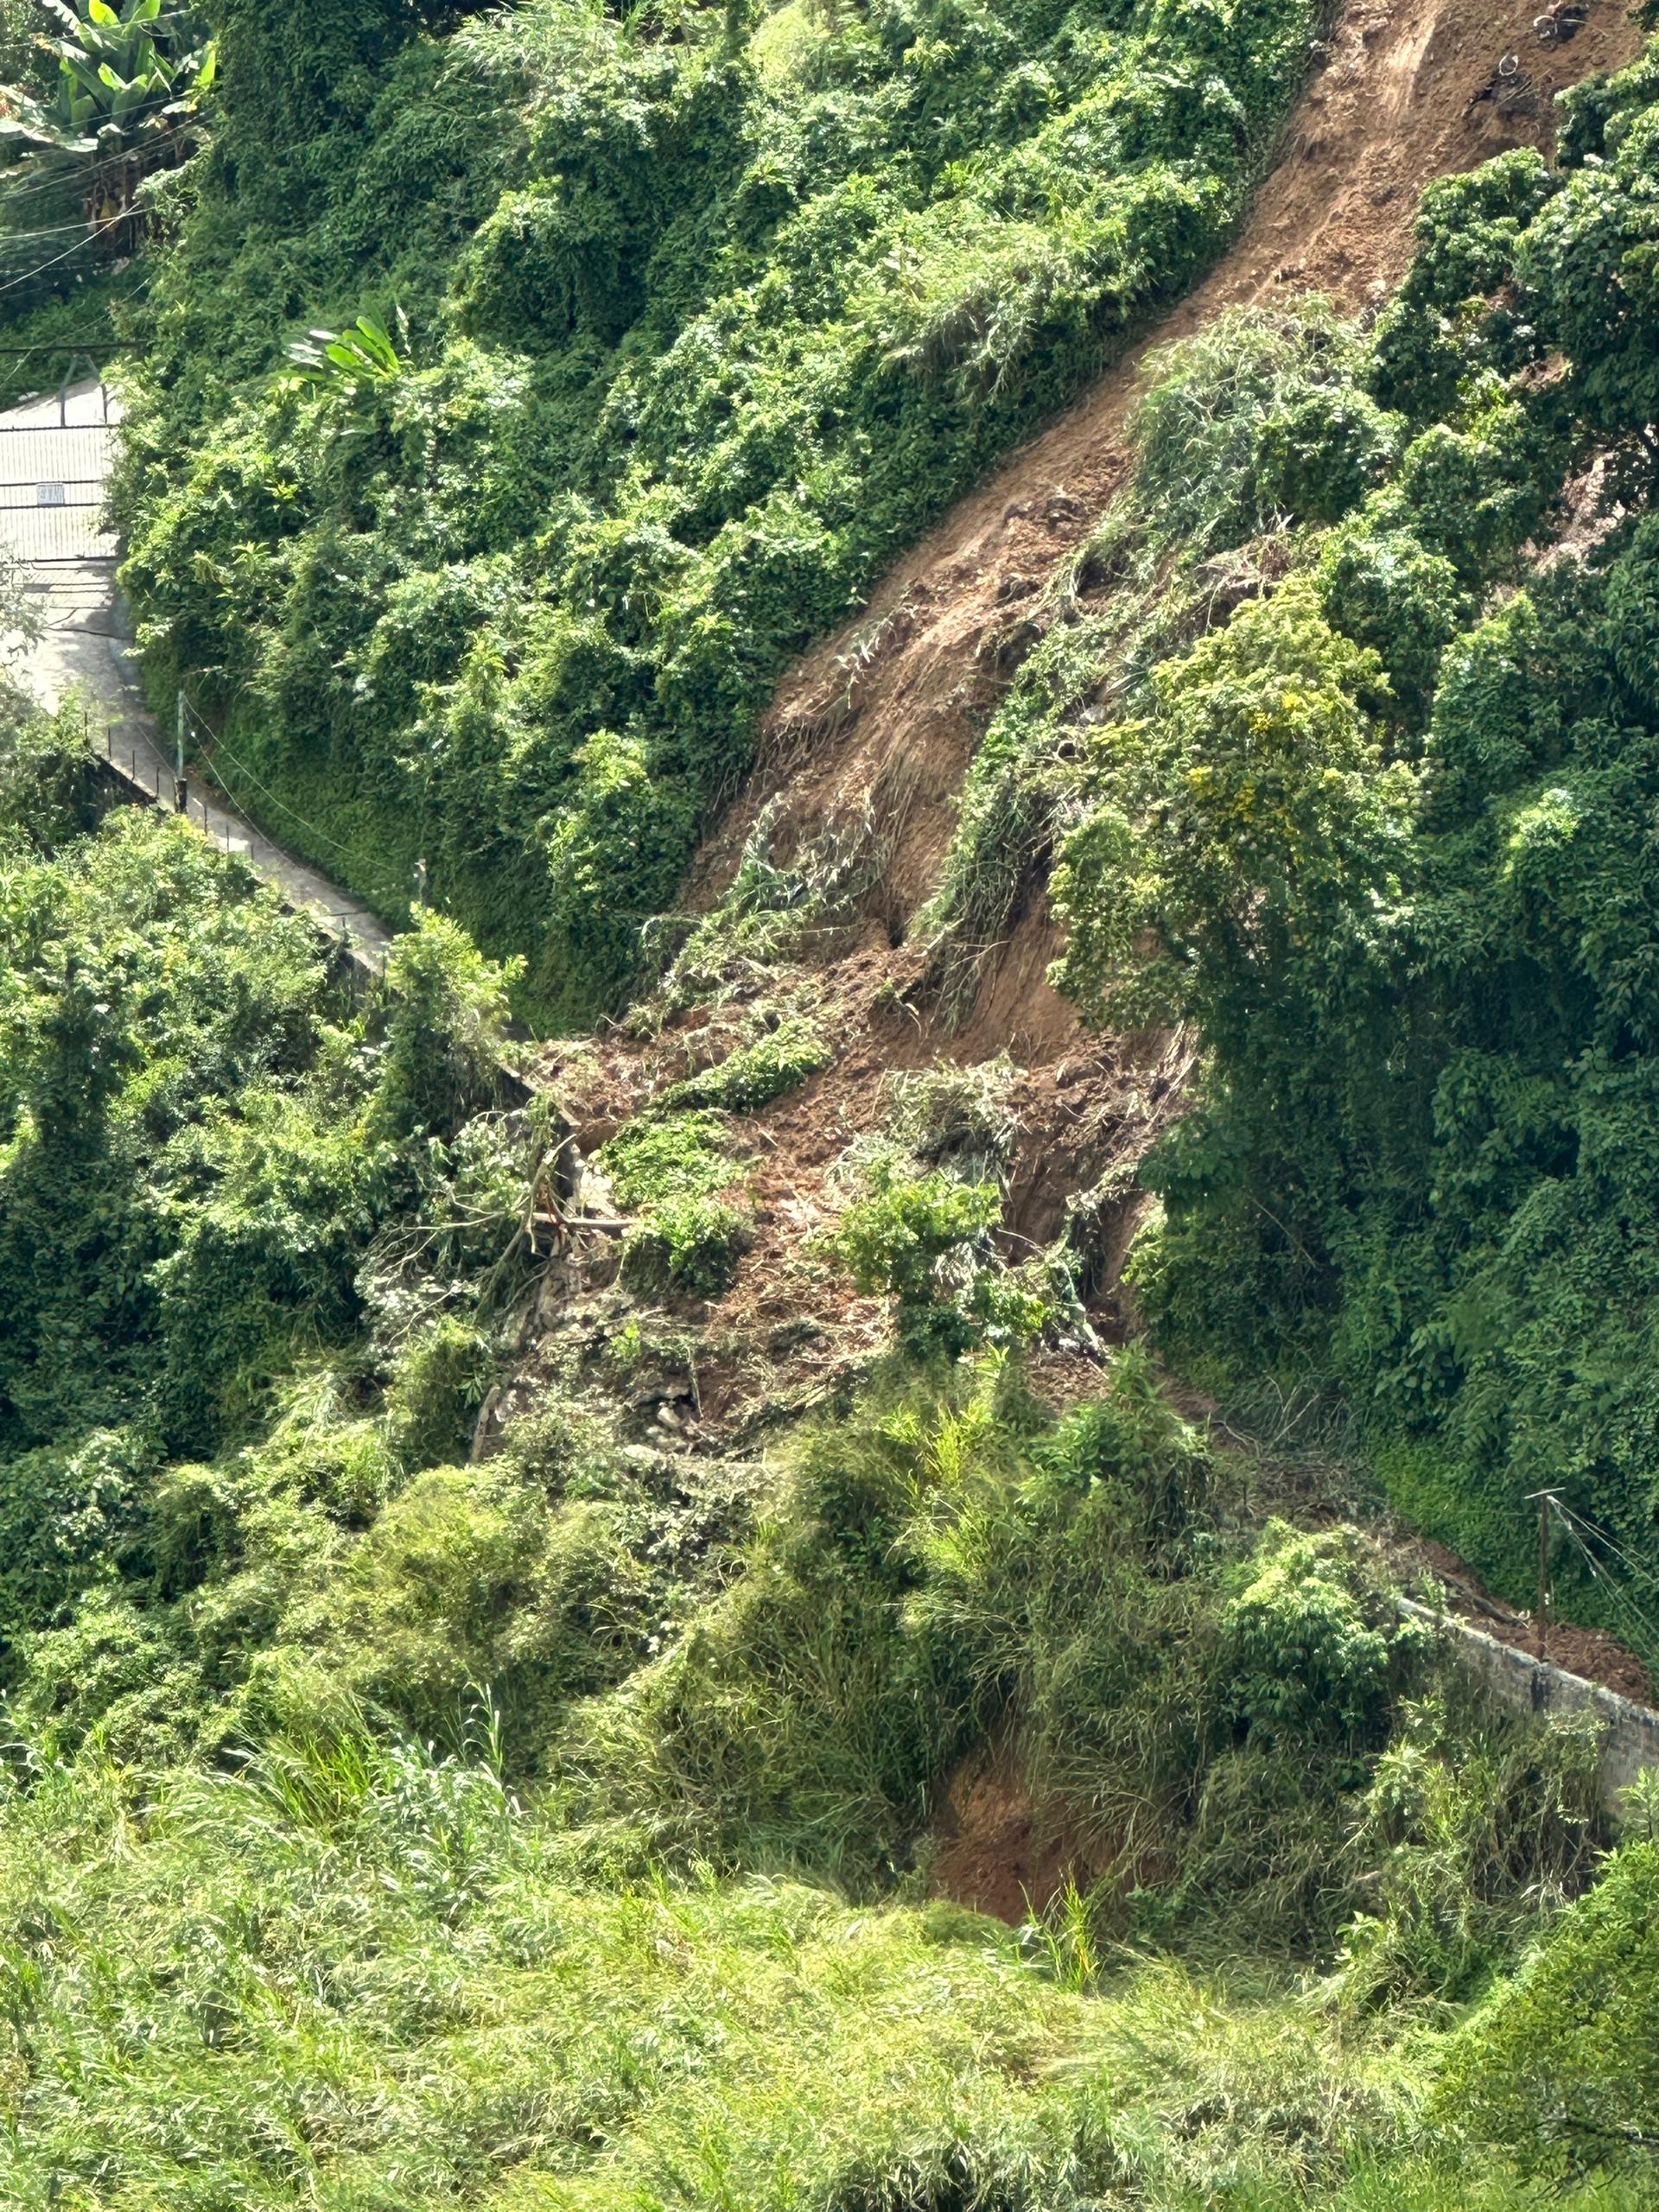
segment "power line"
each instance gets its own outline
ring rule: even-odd
[[[1619,1558],[1627,1573],[1639,1572],[1603,1534],[1560,1502],[1559,1497],[1552,1496],[1549,1502],[1560,1516],[1560,1524],[1582,1558],[1595,1584],[1607,1594],[1628,1629],[1634,1628],[1636,1643],[1651,1649],[1659,1644],[1659,1630],[1627,1590],[1621,1587],[1606,1560],[1599,1560],[1585,1539],[1587,1535],[1604,1544]]]
[[[128,219],[124,213],[92,229],[88,235],[64,251],[38,264],[32,270],[0,283],[0,294],[22,284],[28,283],[80,251],[109,231],[119,227]]]
[[[135,149],[129,148],[89,158],[83,156],[72,157],[79,166],[31,178],[26,175],[29,163],[67,150],[48,145],[28,149],[11,168],[24,174],[23,181],[11,188],[3,181],[10,171],[0,170],[0,202],[24,198],[41,192],[71,188],[77,178],[95,175],[103,170],[121,166],[133,159]],[[121,122],[183,102],[189,98],[188,87],[185,92],[163,93],[125,111]]]
[[[1637,1562],[1611,1536],[1557,1499],[1558,1509],[1580,1535],[1600,1545],[1630,1578],[1659,1594],[1659,1578]]]
[[[64,188],[79,175],[123,165],[133,158],[133,149],[124,147],[103,153],[75,153],[67,149],[44,143],[26,148],[16,161],[0,168],[0,197],[20,198]],[[135,115],[169,103],[167,99],[161,97],[127,111]],[[54,154],[62,158],[63,166],[54,169],[48,165]],[[15,175],[21,179],[14,189],[7,186],[5,180]],[[30,174],[41,163],[48,164],[45,174]]]
[[[1603,1564],[1598,1562],[1573,1521],[1563,1518],[1562,1526],[1582,1556],[1593,1580],[1608,1594],[1627,1624],[1633,1625],[1638,1647],[1644,1644],[1650,1648],[1659,1642],[1659,1632],[1626,1592],[1621,1589]]]
[[[311,823],[265,785],[214,733],[187,690],[180,684],[180,695],[212,743],[214,761],[222,751],[232,765],[266,798],[311,835],[347,856],[351,849]]]
[[[90,227],[86,218],[72,222],[28,232],[16,232],[0,231],[0,248],[45,238],[65,235],[73,231],[86,230]]]

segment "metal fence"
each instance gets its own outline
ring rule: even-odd
[[[0,426],[0,550],[33,567],[53,568],[114,562],[117,551],[116,536],[105,521],[105,490],[112,457],[112,427],[106,423],[46,423]]]

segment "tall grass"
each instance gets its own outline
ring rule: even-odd
[[[462,2203],[505,2208],[884,2208],[1187,2206],[1502,2207],[1520,2202],[1502,2178],[1403,2159],[1424,2076],[1422,2051],[1332,2032],[1318,2010],[1292,1991],[1242,1995],[1167,1961],[1117,1958],[1080,1993],[1015,1932],[944,1904],[857,1908],[802,1883],[632,1872],[512,1799],[486,1758],[442,1758],[416,1745],[322,1733],[275,1747],[239,1772],[149,1783],[105,1763],[27,1767],[0,1803],[0,2200],[22,2211],[296,2206],[383,2212]],[[1576,2212],[1613,2212],[1635,2200],[1590,2193]]]

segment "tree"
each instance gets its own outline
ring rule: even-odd
[[[499,1102],[510,988],[524,969],[521,959],[498,966],[480,955],[462,928],[442,916],[423,911],[391,949],[385,970],[388,1011],[378,1105],[385,1122],[400,1136],[421,1131],[446,1139],[470,1116]]]
[[[1261,998],[1301,950],[1322,943],[1338,917],[1385,892],[1402,861],[1416,780],[1405,766],[1385,764],[1368,709],[1388,696],[1380,659],[1331,626],[1313,578],[1299,575],[1156,673],[1151,715],[1110,727],[1096,749],[1096,807],[1068,843],[1055,883],[1055,899],[1071,931],[1063,973],[1066,986],[1096,1020],[1116,1012],[1196,1015],[1229,1033],[1255,1018]]]

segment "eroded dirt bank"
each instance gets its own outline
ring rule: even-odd
[[[729,880],[763,808],[785,842],[809,841],[830,823],[863,819],[880,852],[854,925],[828,937],[786,975],[722,988],[702,1004],[549,1057],[545,1071],[589,1147],[667,1084],[720,1058],[763,995],[810,1014],[836,1046],[833,1065],[747,1122],[757,1236],[735,1289],[712,1307],[704,1370],[676,1402],[694,1427],[739,1433],[760,1410],[799,1406],[868,1357],[879,1322],[812,1243],[845,1201],[835,1172],[850,1144],[880,1122],[888,1073],[944,1058],[966,1066],[1006,1056],[1014,1073],[1007,1107],[1019,1131],[1008,1217],[1014,1236],[1038,1243],[1056,1234],[1068,1198],[1109,1185],[1096,1227],[1103,1333],[1112,1333],[1111,1275],[1129,1230],[1133,1166],[1176,1106],[1191,1056],[1178,1039],[1087,1038],[1046,977],[1056,946],[1039,895],[989,970],[970,1020],[953,1033],[934,1020],[921,988],[923,955],[903,941],[906,922],[934,885],[970,752],[1012,673],[1000,645],[1022,607],[1101,518],[1128,465],[1123,431],[1149,354],[1236,303],[1268,299],[1284,288],[1325,289],[1352,309],[1381,297],[1406,266],[1416,197],[1431,178],[1518,144],[1549,145],[1554,92],[1631,56],[1641,35],[1612,0],[1589,0],[1584,28],[1565,45],[1540,42],[1534,0],[1355,0],[1338,20],[1239,239],[1209,278],[1078,403],[955,508],[882,583],[861,616],[806,656],[783,684],[765,728],[759,765],[698,855],[687,905],[706,910]]]
[[[970,1020],[953,1031],[934,1017],[924,983],[926,957],[905,929],[936,881],[965,766],[1018,659],[1007,643],[1025,605],[1098,523],[1127,469],[1124,433],[1148,354],[1233,305],[1313,289],[1358,310],[1384,296],[1407,264],[1416,197],[1430,179],[1517,144],[1548,145],[1556,90],[1630,58],[1641,38],[1611,0],[1591,0],[1583,29],[1565,46],[1535,37],[1535,1],[1382,6],[1361,2],[1340,18],[1240,238],[1211,277],[1079,402],[960,503],[885,581],[859,618],[804,658],[779,690],[755,770],[699,854],[686,904],[695,915],[718,904],[764,811],[781,849],[808,847],[832,824],[863,822],[874,856],[853,906],[777,965],[733,969],[709,986],[656,1001],[599,1039],[550,1047],[540,1068],[585,1156],[672,1084],[713,1066],[766,1021],[804,1016],[835,1055],[808,1083],[734,1122],[740,1196],[754,1226],[733,1289],[648,1326],[617,1286],[614,1234],[575,1232],[527,1328],[524,1365],[490,1412],[496,1433],[557,1381],[627,1398],[639,1433],[673,1458],[675,1483],[743,1484],[747,1457],[771,1429],[846,1389],[886,1338],[886,1314],[841,1273],[824,1239],[854,1187],[846,1167],[891,1112],[893,1076],[935,1065],[1006,1063],[1001,1107],[1012,1133],[1005,1219],[1014,1244],[1044,1245],[1084,1206],[1091,1317],[1099,1342],[1122,1332],[1115,1283],[1137,1209],[1134,1168],[1179,1106],[1192,1054],[1181,1037],[1090,1038],[1046,980],[1055,943],[1039,891],[986,977]],[[1033,1830],[1016,1775],[974,1766],[957,1777],[939,1834],[941,1888],[1013,1915],[1027,1891],[1052,1889],[1065,1852]],[[1058,1402],[1087,1391],[1098,1375],[1096,1347],[1082,1338],[1038,1362],[1035,1385]]]
[[[1594,73],[1622,65],[1640,48],[1641,34],[1614,0],[1589,0],[1584,28],[1567,43],[1542,44],[1534,30],[1538,0],[1357,0],[1342,13],[1238,240],[1211,275],[1077,403],[963,500],[889,574],[858,616],[807,655],[785,680],[764,728],[760,758],[747,787],[709,842],[693,874],[694,893],[706,899],[728,879],[755,816],[772,799],[802,829],[871,797],[903,817],[889,868],[889,915],[899,925],[931,891],[950,830],[954,799],[975,741],[1007,680],[1007,658],[996,649],[1022,604],[1092,530],[1121,482],[1128,460],[1122,436],[1148,355],[1236,304],[1264,302],[1282,290],[1324,292],[1352,310],[1379,301],[1404,271],[1416,200],[1427,182],[1516,145],[1551,146],[1554,93]],[[995,993],[1008,1009],[1040,989],[1040,963],[1022,951],[1020,989]]]

